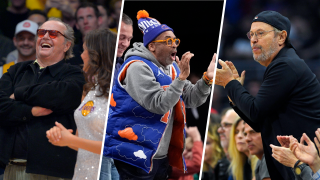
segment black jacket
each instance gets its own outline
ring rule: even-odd
[[[68,129],[76,130],[76,127],[73,116],[74,111],[79,105],[81,101],[82,92],[85,81],[80,69],[69,64],[63,60],[53,65],[46,67],[40,76],[37,75],[37,65],[31,61],[19,63],[10,67],[7,73],[4,74],[0,80],[0,161],[2,165],[6,165],[11,157],[18,125],[26,124],[28,133],[28,143],[26,172],[65,178],[71,178],[73,175],[77,152],[67,147],[60,147],[50,144],[46,136],[46,131],[54,126],[55,121],[62,123]],[[34,117],[31,112],[32,106],[38,106],[50,109],[54,112],[47,116]],[[14,92],[15,100],[9,98]]]
[[[295,178],[291,170],[278,162],[271,156],[272,150],[270,144],[281,146],[275,137],[278,135],[292,135],[299,140],[304,132],[313,140],[315,136],[315,130],[320,127],[320,84],[310,69],[303,60],[299,58],[294,49],[286,47],[282,49],[268,66],[265,72],[262,85],[256,97],[251,96],[241,85],[238,81],[234,80],[228,83],[225,88],[229,96],[236,106],[234,108],[237,113],[256,131],[261,133],[266,161],[270,175],[272,180],[282,179],[286,180]]]

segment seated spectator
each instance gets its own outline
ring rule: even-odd
[[[84,39],[86,34],[93,30],[98,29],[102,21],[99,11],[96,5],[92,4],[94,3],[82,3],[78,8],[75,13],[76,17],[76,26],[78,30],[80,30],[81,34],[81,38],[76,40],[78,41],[75,45],[73,50],[74,54],[74,57],[69,60],[68,62],[73,65],[79,65],[83,64],[83,61],[80,56],[81,54],[84,50],[82,44],[83,46]]]
[[[4,11],[0,11],[0,32],[2,32],[2,34],[10,39],[11,39],[14,37],[16,25],[20,22],[27,19],[30,10],[26,7],[26,0],[11,0],[10,6]]]
[[[29,12],[28,20],[32,21],[38,24],[39,28],[45,21],[49,20],[48,19],[44,12],[40,10],[33,10]],[[11,51],[7,56],[6,62],[8,63],[16,61],[18,58],[18,49],[14,49],[16,50]]]
[[[225,155],[220,143],[219,134],[217,133],[217,129],[218,129],[220,125],[219,123],[220,119],[219,115],[211,114],[211,116],[207,134],[207,139],[206,143],[204,159],[202,171],[202,179],[214,179],[215,175],[214,172],[215,172],[214,168],[220,159],[222,159]]]
[[[101,16],[102,22],[99,28],[101,29],[105,28],[109,28],[109,25],[108,12],[106,7],[102,5],[99,5],[97,6]]]
[[[259,133],[255,131],[246,123],[245,122],[244,131],[245,139],[248,146],[249,151],[251,155],[256,155],[258,158],[259,159],[256,165],[255,172],[255,179],[258,180],[271,180],[268,170],[264,155],[263,145],[262,142],[261,133]]]
[[[245,140],[244,131],[244,122],[242,119],[238,119],[233,125],[231,130],[229,146],[228,150],[231,160],[230,168],[231,168],[232,173],[231,178],[235,179],[236,180],[251,180],[254,175],[252,175],[252,167],[254,170],[257,160],[256,156],[251,157],[249,153],[248,146]],[[250,164],[249,162],[250,159]]]
[[[40,10],[33,10],[31,11],[30,12],[28,18],[28,20],[30,20],[37,23],[39,27],[46,21],[48,20],[48,18],[46,14],[42,11]]]
[[[38,24],[34,22],[29,20],[26,20],[21,22],[16,26],[15,35],[13,39],[14,44],[17,49],[18,55],[19,56],[15,59],[14,60],[14,56],[8,55],[6,63],[8,64],[8,67],[19,62],[22,62],[36,59],[36,48],[35,35],[37,34]]]

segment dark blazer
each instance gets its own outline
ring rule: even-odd
[[[65,178],[72,178],[76,159],[77,152],[67,147],[60,147],[50,144],[46,136],[46,131],[53,127],[56,121],[60,122],[68,129],[76,130],[76,126],[73,116],[74,111],[80,104],[84,82],[84,77],[79,68],[66,63],[63,60],[53,65],[46,67],[43,71],[41,75],[37,75],[37,65],[32,61],[19,63],[10,67],[7,73],[4,74],[0,80],[0,161],[2,165],[6,165],[11,157],[18,126],[25,124],[27,128],[28,135],[27,144],[28,148],[27,153],[27,161],[26,172]],[[31,112],[32,106],[38,106],[50,109],[54,112],[47,116],[34,117]],[[15,100],[9,98],[14,92]]]
[[[266,161],[270,175],[272,180],[281,179],[287,180],[295,178],[291,170],[278,162],[271,156],[272,150],[270,144],[281,146],[275,137],[278,135],[292,135],[299,140],[304,132],[313,140],[315,136],[315,130],[320,127],[320,84],[310,69],[303,60],[299,58],[294,49],[286,47],[282,49],[268,66],[264,74],[263,82],[256,97],[251,96],[236,79],[228,83],[225,88],[228,95],[235,104],[234,110],[256,131],[261,133]]]

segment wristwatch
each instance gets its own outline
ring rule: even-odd
[[[307,166],[309,166],[307,164],[303,163],[299,165],[298,165],[300,161],[299,159],[295,164],[295,165],[293,169],[294,169],[294,173],[297,175],[301,175],[303,169]]]

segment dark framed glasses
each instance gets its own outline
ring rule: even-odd
[[[172,47],[174,43],[176,46],[179,46],[180,43],[180,39],[176,38],[177,39],[169,38],[165,40],[156,40],[151,42],[166,42],[167,44],[167,46]]]
[[[58,35],[59,34],[60,34],[66,38],[68,39],[65,35],[60,32],[56,30],[50,30],[42,29],[38,29],[37,32],[38,37],[43,38],[47,32],[49,33],[49,37],[53,39],[55,39]]]

